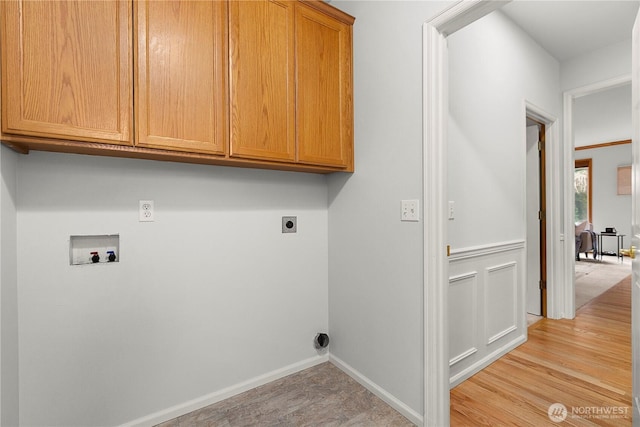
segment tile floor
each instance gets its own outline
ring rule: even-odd
[[[157,427],[213,426],[220,427],[245,427],[258,426],[263,427],[310,426],[364,426],[405,427],[414,426],[411,422],[339,369],[327,362],[294,374],[161,424]]]

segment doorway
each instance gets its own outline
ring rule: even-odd
[[[545,139],[546,129],[545,124],[527,115],[527,135],[526,139],[527,147],[527,156],[526,193],[527,205],[526,209],[527,233],[526,245],[527,253],[527,301],[526,305],[527,313],[536,316],[546,317],[547,266],[546,247],[547,236],[546,215],[546,148]]]
[[[575,159],[574,132],[574,104],[576,100],[583,97],[630,84],[632,75],[624,75],[567,91],[563,94],[563,116],[565,121],[564,132],[563,156],[565,170],[574,171],[576,166]],[[565,265],[564,278],[565,288],[562,294],[564,317],[569,318],[575,317],[576,308],[575,271],[575,245],[568,245],[565,254]],[[564,205],[575,207],[576,198],[574,176],[572,172],[564,183],[565,187],[564,196]],[[575,215],[566,215],[564,227],[567,230],[575,230]],[[589,217],[593,220],[591,213],[587,213]]]
[[[433,285],[424,287],[424,351],[425,359],[424,404],[424,425],[449,425],[449,342],[448,338],[449,272],[447,253],[448,238],[446,225],[448,220],[447,167],[447,115],[448,107],[447,36],[501,7],[505,2],[476,2],[460,2],[426,23],[423,28],[424,88],[424,175],[423,179],[425,213],[424,240],[424,283]],[[547,240],[560,243],[549,246],[547,257],[547,278],[550,283],[547,309],[549,317],[563,317],[564,290],[562,286],[551,286],[562,277],[562,268],[567,247],[564,243],[562,201],[563,179],[559,121],[533,106],[533,111],[539,112],[545,124],[545,140],[549,147],[545,154],[548,167],[547,206],[545,218],[547,222]],[[525,102],[527,116],[531,106]],[[521,130],[526,126],[523,119]]]

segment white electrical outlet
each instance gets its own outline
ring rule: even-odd
[[[454,220],[455,218],[455,202],[453,201],[449,201],[448,204],[448,219],[450,220]]]
[[[154,200],[139,200],[139,222],[152,222],[155,220],[154,209]]]
[[[419,200],[401,200],[401,221],[419,221]]]

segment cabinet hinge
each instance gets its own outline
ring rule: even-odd
[[[538,214],[538,219],[541,220],[545,219],[546,215],[545,211],[539,211]]]

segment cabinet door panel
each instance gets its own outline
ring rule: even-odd
[[[296,8],[296,42],[297,126],[296,131],[299,162],[314,164],[347,167],[351,161],[352,134],[351,63],[351,27],[301,4]]]
[[[131,1],[1,1],[0,6],[2,33],[2,132],[11,134],[127,144],[131,142],[130,130],[132,105],[131,24]]]
[[[256,1],[232,1],[230,3],[230,45],[231,129],[231,156],[261,159],[286,160],[290,161],[295,159],[295,143],[294,136],[295,128],[294,47],[294,3],[285,1],[281,2],[264,0]]]
[[[136,114],[137,119],[136,144],[140,146],[209,153],[224,153],[226,149],[227,124],[226,53],[227,3],[220,1],[174,1],[136,1],[138,42],[137,61]]]

